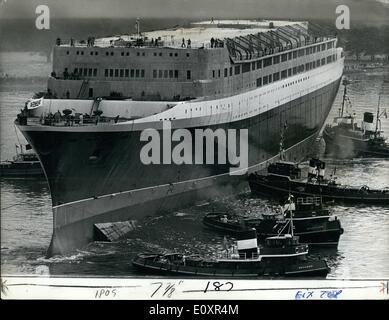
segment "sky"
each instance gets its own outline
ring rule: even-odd
[[[268,17],[291,18],[335,18],[335,7],[340,4],[346,4],[350,7],[351,18],[371,20],[389,20],[389,0],[0,0],[0,18],[6,19],[21,18],[31,18],[36,16],[35,9],[38,5],[45,4],[50,8],[51,18],[132,18],[136,17],[145,18],[195,18],[199,17],[232,18],[251,18]]]

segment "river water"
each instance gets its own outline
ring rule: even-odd
[[[48,187],[44,179],[2,179],[0,183],[1,189],[1,266],[3,274],[15,274],[19,275],[42,274],[73,276],[77,275],[111,276],[137,276],[131,265],[131,259],[140,251],[168,251],[175,250],[189,253],[214,254],[223,250],[223,236],[205,228],[201,221],[205,214],[215,208],[245,213],[261,212],[265,205],[271,205],[271,201],[251,195],[248,191],[234,197],[219,199],[209,203],[201,203],[185,209],[159,216],[146,218],[127,238],[117,242],[95,242],[68,255],[45,259],[45,253],[50,241],[52,226],[51,201]],[[376,279],[389,278],[389,207],[358,205],[333,205],[329,208],[340,220],[345,231],[341,238],[337,249],[313,250],[312,254],[324,257],[331,268],[328,279]],[[26,100],[36,92],[44,90],[46,86],[46,76],[50,71],[50,65],[46,61],[46,57],[31,53],[0,53],[0,75],[8,74],[8,79],[0,83],[1,160],[10,159],[15,153],[15,144],[25,142],[21,134],[14,128],[13,121]],[[379,92],[382,86],[381,107],[389,107],[389,83],[383,82],[384,77],[388,78],[388,69],[355,73],[348,76],[354,81],[349,87],[349,96],[353,104],[355,112],[361,121],[363,111],[376,111]],[[351,161],[332,161],[328,159],[328,172],[336,166],[338,181],[344,184],[378,187],[389,186],[389,160],[372,159],[368,160],[355,159]],[[342,90],[340,90],[329,117],[329,122],[336,115],[341,102]],[[382,118],[382,128],[389,136],[389,119]]]

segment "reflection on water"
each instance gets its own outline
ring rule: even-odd
[[[223,235],[206,228],[202,224],[202,219],[207,212],[213,210],[227,210],[247,214],[261,213],[273,204],[271,201],[253,196],[248,192],[233,198],[222,199],[213,203],[207,203],[157,217],[151,217],[141,222],[138,228],[129,235],[127,239],[114,243],[96,242],[65,256],[57,256],[46,260],[45,253],[50,241],[52,228],[51,200],[48,187],[44,179],[0,179],[1,195],[1,265],[3,274],[20,274],[45,273],[65,275],[136,276],[131,265],[131,259],[138,253],[144,251],[176,251],[205,254],[211,257],[223,250]],[[331,268],[328,278],[389,278],[389,207],[359,205],[355,206],[334,205],[330,208],[339,218],[345,231],[340,240],[338,249],[312,250],[312,255],[324,257]],[[14,155],[16,139],[13,121],[21,106],[32,94],[45,88],[46,84],[42,81],[29,84],[15,82],[0,87],[0,105],[1,155],[2,159],[10,158]],[[389,185],[389,160],[365,160],[357,159],[346,162],[327,159],[327,174],[336,170],[339,183],[351,185],[365,185],[381,188]],[[349,87],[349,95],[360,121],[364,111],[376,111],[378,92],[382,84],[383,73],[372,75],[354,74],[350,77],[354,80]],[[389,82],[383,87],[382,106],[389,106]],[[327,122],[336,114],[341,100],[340,91]],[[389,136],[389,119],[382,119],[382,128]],[[23,141],[22,135],[18,134],[19,139]],[[29,63],[24,68],[29,69]]]
[[[1,179],[0,181],[1,193],[1,244],[2,266],[3,272],[13,272],[31,273],[31,269],[28,265],[36,259],[37,255],[43,255],[50,240],[52,227],[51,200],[47,184],[44,179]]]

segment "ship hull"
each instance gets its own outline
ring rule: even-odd
[[[64,132],[35,130],[26,126],[20,126],[22,132],[35,149],[43,165],[52,196],[54,221],[52,241],[48,255],[61,254],[71,251],[93,240],[93,226],[97,223],[139,219],[166,210],[171,210],[191,204],[197,200],[213,198],[217,194],[229,194],[238,192],[247,186],[247,175],[230,175],[230,165],[205,164],[201,165],[190,164],[180,165],[173,164],[145,165],[139,159],[140,150],[145,143],[140,142],[140,131],[115,132]],[[286,159],[299,161],[308,154],[329,112],[338,89],[340,82],[339,78],[326,86],[263,113],[239,121],[192,127],[191,132],[196,129],[248,129],[248,172],[265,169],[268,163],[278,159],[280,133],[286,121],[289,129],[284,142]]]

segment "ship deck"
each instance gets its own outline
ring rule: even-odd
[[[207,21],[195,22],[187,26],[175,27],[170,29],[142,32],[139,34],[121,35],[95,39],[93,46],[98,47],[126,47],[129,42],[135,42],[140,38],[149,40],[138,46],[149,47],[155,46],[154,40],[158,38],[158,46],[180,49],[195,48],[211,48],[211,39],[222,41],[226,38],[233,38],[270,31],[269,24],[272,23],[274,28],[297,24],[301,25],[305,22],[293,21],[247,20],[216,20],[214,21]],[[80,47],[85,47],[89,45],[84,41],[75,41],[73,46]],[[62,42],[60,46],[69,46],[69,42]],[[187,45],[190,38],[190,46]]]

